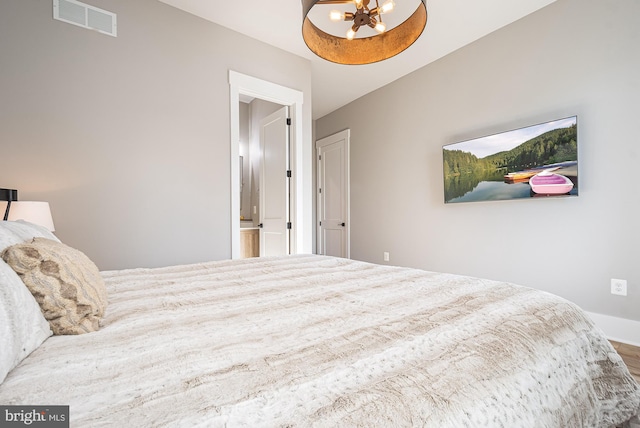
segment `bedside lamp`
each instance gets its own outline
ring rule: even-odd
[[[8,220],[13,221],[18,220],[22,220],[42,226],[54,233],[55,230],[49,204],[48,202],[32,201],[16,201],[11,204],[9,213]]]
[[[0,201],[7,201],[6,209],[3,217],[3,221],[7,221],[11,206],[12,201],[18,201],[18,195],[17,190],[13,189],[8,189],[0,188]]]

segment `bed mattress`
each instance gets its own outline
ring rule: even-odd
[[[230,427],[289,426],[334,426],[519,427],[611,427],[629,420],[640,408],[640,390],[615,350],[578,306],[548,293],[502,282],[311,255],[224,261],[160,268],[101,272],[107,284],[109,303],[100,331],[82,335],[50,337],[15,369],[0,387],[0,404],[70,405],[71,427],[125,426],[226,426]]]

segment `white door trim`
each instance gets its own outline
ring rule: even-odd
[[[229,69],[230,99],[230,133],[231,197],[231,259],[240,258],[240,207],[239,194],[240,190],[238,156],[239,158],[239,95],[244,94],[282,105],[290,106],[290,111],[292,120],[291,135],[292,200],[292,227],[291,254],[311,252],[311,245],[306,249],[306,244],[311,242],[310,237],[304,237],[304,224],[305,218],[311,219],[311,207],[306,207],[304,203],[304,165],[311,165],[310,153],[305,164],[303,144],[303,92],[234,71]]]
[[[346,182],[345,195],[341,196],[345,198],[345,214],[346,254],[346,258],[350,258],[350,229],[351,225],[350,220],[350,129],[346,129],[316,141],[316,150],[317,176],[316,182],[317,214],[318,221],[316,225],[317,249],[317,254],[322,254],[324,244],[322,231],[319,222],[322,217],[322,208],[321,196],[319,190],[321,182],[321,162],[319,158],[322,147],[330,145],[340,141],[345,141],[345,162],[344,171]]]

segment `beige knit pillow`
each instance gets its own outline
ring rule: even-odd
[[[105,285],[97,267],[86,255],[59,242],[43,238],[34,238],[32,241],[11,246],[2,252],[1,257],[17,273],[36,299],[55,335],[78,334],[97,331],[107,305],[107,297]]]

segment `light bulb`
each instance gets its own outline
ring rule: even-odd
[[[379,13],[381,13],[381,14],[390,12],[394,9],[395,5],[394,1],[393,0],[389,0],[383,4],[380,8]]]
[[[352,28],[350,29],[349,29],[346,35],[346,36],[348,40],[353,40],[354,36],[355,38],[356,31]]]
[[[355,1],[356,5],[356,8],[359,9],[363,8],[363,0],[357,0]]]
[[[377,22],[377,23],[375,26],[375,30],[381,33],[385,32],[386,28],[386,26],[383,22],[379,21],[381,22]]]
[[[340,21],[344,20],[344,14],[337,10],[332,10],[330,13],[330,19],[333,21]]]

